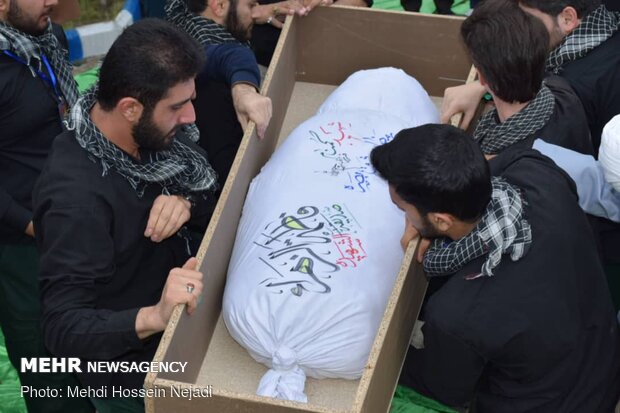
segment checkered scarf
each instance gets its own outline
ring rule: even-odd
[[[249,47],[249,42],[240,42],[223,26],[210,19],[191,13],[188,8],[184,0],[168,0],[165,7],[166,19],[173,24],[187,32],[193,38],[203,46],[230,43],[239,43]]]
[[[73,105],[77,100],[79,94],[76,83],[72,75],[72,67],[68,60],[68,52],[62,47],[57,39],[52,32],[52,24],[48,24],[46,31],[41,36],[32,36],[24,33],[14,28],[5,22],[0,21],[0,50],[11,52],[26,62],[33,76],[37,76],[36,70],[45,74],[47,71],[40,56],[44,55],[48,58],[55,74],[58,80],[60,89],[69,107]]]
[[[550,52],[547,60],[546,67],[547,71],[558,74],[562,71],[564,65],[583,57],[592,50],[611,37],[620,28],[620,12],[612,12],[607,10],[605,5],[601,5],[582,20],[578,27],[565,38],[560,45]]]
[[[474,132],[474,138],[480,145],[485,154],[496,154],[513,144],[521,140],[526,138],[543,127],[547,122],[553,113],[555,106],[555,99],[553,94],[547,86],[543,84],[540,90],[534,99],[522,110],[505,121],[500,123],[496,109],[491,110],[481,118]]]
[[[96,89],[91,89],[79,98],[76,104],[72,109],[67,125],[69,130],[74,130],[77,141],[90,155],[91,159],[101,161],[104,176],[112,168],[125,178],[136,191],[139,197],[143,195],[145,187],[149,184],[158,184],[164,188],[164,193],[188,196],[199,195],[206,199],[207,191],[215,188],[216,180],[216,175],[205,157],[177,139],[174,139],[169,149],[158,151],[153,151],[144,163],[137,162],[111,142],[99,131],[90,118],[89,112],[96,102]],[[194,124],[185,126],[185,132],[190,139],[194,140],[199,132]]]
[[[510,254],[511,261],[516,261],[523,257],[529,249],[532,239],[531,227],[525,217],[523,209],[526,204],[519,189],[498,177],[492,177],[492,197],[482,219],[470,234],[456,241],[450,242],[445,238],[439,238],[434,240],[424,256],[423,265],[426,272],[429,276],[449,275],[456,272],[469,262],[481,256],[489,254],[479,273],[470,274],[464,278],[469,280],[484,276],[493,276],[493,271],[500,263],[503,254]]]

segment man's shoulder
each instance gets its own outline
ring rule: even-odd
[[[563,171],[549,158],[538,151],[528,147],[526,148],[509,148],[492,159],[489,164],[492,176],[503,176],[508,172],[513,172],[518,175],[522,173],[529,175],[536,175],[554,173],[558,173],[561,177]]]
[[[587,116],[581,101],[566,79],[554,75],[545,79],[545,83],[551,91],[555,100],[555,107],[552,115],[543,128],[535,134],[534,138],[542,138],[548,142],[559,145],[578,152],[593,155],[594,151],[590,137],[590,133]]]
[[[81,148],[78,144],[75,138],[75,132],[72,130],[65,130],[57,136],[54,140],[49,157],[51,159],[56,159],[60,160],[73,158],[77,154],[80,152]]]
[[[75,132],[71,130],[65,130],[54,139],[46,164],[42,173],[43,180],[56,181],[73,185],[80,184],[84,186],[92,186],[91,178],[98,175],[101,175],[100,166],[89,158],[88,153],[80,146],[75,137]]]
[[[566,65],[561,73],[562,77],[567,78],[574,88],[573,82],[577,81],[592,78],[594,79],[600,77],[602,73],[616,77],[620,77],[620,71],[617,70],[620,63],[620,29],[615,34],[581,58],[571,62]],[[613,85],[606,85],[605,86],[610,87]]]

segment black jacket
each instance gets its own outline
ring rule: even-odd
[[[529,146],[533,145],[534,140],[540,138],[549,143],[564,147],[585,154],[594,155],[594,149],[592,143],[588,126],[588,120],[581,102],[566,80],[558,76],[550,76],[545,79],[546,85],[551,89],[555,99],[555,106],[553,114],[544,127],[529,137]]]
[[[27,66],[0,52],[0,244],[35,243],[32,238],[24,234],[25,227],[32,219],[32,211],[31,192],[46,160],[54,138],[62,131],[61,119],[57,102],[52,89],[42,78],[34,77]],[[64,47],[68,44],[60,26],[53,25],[54,33]]]
[[[586,113],[595,150],[597,154],[601,139],[602,129],[609,120],[620,113],[620,31],[617,31],[612,37],[591,51],[584,57],[566,65],[560,75],[567,80],[582,102]]]

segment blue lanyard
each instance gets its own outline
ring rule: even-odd
[[[58,105],[58,110],[60,115],[61,123],[63,118],[66,114],[67,108],[66,102],[62,94],[59,89],[57,79],[48,60],[45,55],[41,54],[41,58],[46,67],[49,76],[43,73],[34,67],[30,66],[23,60],[18,56],[8,50],[4,50],[4,54],[10,57],[20,63],[34,70],[42,80],[44,80],[52,89]]]
[[[50,85],[54,91],[56,95],[60,98],[60,92],[59,94],[57,79],[46,56],[42,54],[41,56],[42,60],[46,67],[49,76],[40,71],[36,68],[32,67],[41,79],[42,79]],[[4,54],[12,58],[25,66],[29,66],[26,61],[23,60],[18,56],[8,50],[4,50]]]

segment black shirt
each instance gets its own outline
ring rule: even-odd
[[[617,31],[612,37],[591,51],[585,56],[566,65],[560,75],[567,80],[582,102],[586,113],[594,147],[597,154],[601,139],[602,129],[608,121],[620,112],[620,31]]]
[[[45,343],[53,355],[79,357],[84,360],[151,361],[160,338],[159,334],[140,341],[135,331],[135,320],[139,308],[157,304],[170,269],[181,266],[189,256],[186,240],[176,235],[156,244],[143,235],[154,199],[163,192],[160,186],[148,185],[143,196],[139,198],[126,179],[111,169],[104,176],[100,161],[91,159],[86,151],[78,145],[73,132],[65,132],[56,138],[47,163],[33,192],[35,229],[41,257],[40,268],[40,281],[42,300],[42,321]],[[83,385],[96,387],[113,384],[127,388],[142,388],[145,373],[89,373],[85,371],[77,376]],[[197,220],[203,218],[193,208],[192,214]]]
[[[492,276],[468,281],[463,276],[479,271],[486,257],[473,260],[452,276],[438,280],[446,282],[430,298],[425,308],[424,349],[410,349],[401,379],[403,383],[448,405],[461,407],[476,397],[476,412],[510,413],[525,412],[602,413],[611,412],[620,394],[620,340],[617,323],[604,273],[600,264],[587,221],[578,205],[573,182],[547,158],[532,150],[520,151],[508,149],[489,162],[493,175],[499,175],[523,189],[527,201],[526,214],[532,229],[533,240],[529,252],[515,263],[506,254]]]
[[[39,77],[34,77],[27,66],[0,52],[0,244],[33,243],[32,238],[24,234],[24,230],[32,218],[32,208],[31,195],[32,189],[42,169],[54,139],[62,130],[61,120],[58,105],[53,91],[49,84]],[[58,25],[54,26],[54,32],[64,46],[67,40]]]

